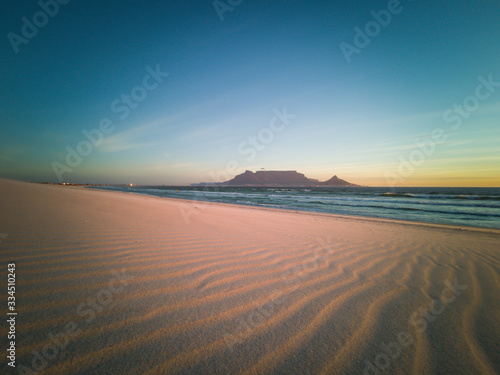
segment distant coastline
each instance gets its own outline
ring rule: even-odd
[[[336,175],[326,181],[320,181],[316,179],[308,178],[305,175],[294,170],[286,171],[270,171],[262,170],[254,172],[247,170],[245,172],[236,176],[232,179],[224,182],[201,183],[191,184],[191,186],[238,186],[243,187],[247,186],[260,187],[333,187],[359,187],[362,185],[357,185],[339,178]]]

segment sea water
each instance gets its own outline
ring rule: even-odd
[[[292,210],[393,219],[411,221],[491,228],[500,228],[500,188],[422,188],[352,187],[320,187],[298,188],[256,187],[239,187],[199,186],[195,187],[155,186],[108,186],[96,188],[163,197],[225,203]]]

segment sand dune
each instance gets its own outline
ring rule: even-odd
[[[28,368],[41,374],[437,374],[500,374],[500,231],[441,226],[260,209],[199,202],[191,202],[70,187],[39,185],[0,180],[0,232],[8,235],[0,238],[1,278],[6,281],[6,264],[15,260],[17,280],[16,371],[2,362],[2,373],[28,373]],[[2,339],[2,350],[8,346],[5,335]],[[7,300],[6,290],[2,288],[3,301]]]

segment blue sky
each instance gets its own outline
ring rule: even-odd
[[[211,1],[136,1],[80,2],[74,0],[58,6],[57,13],[22,43],[11,42],[14,34],[22,38],[25,21],[43,23],[42,6],[34,0],[8,4],[0,17],[3,40],[1,44],[0,176],[29,181],[160,184],[186,184],[233,176],[238,172],[261,169],[296,170],[323,181],[335,175],[355,183],[376,186],[500,186],[499,118],[500,87],[483,82],[500,82],[499,15],[500,5],[497,1],[440,3],[429,1],[327,1],[242,1],[220,17]],[[82,132],[96,130],[103,119],[110,119],[112,130],[83,152],[72,166],[67,161],[68,153],[87,140]],[[358,48],[355,42],[356,28],[373,35],[367,47]],[[386,26],[376,26],[373,12],[392,15]],[[165,73],[158,81],[148,78],[144,89],[144,79],[153,69]],[[359,51],[346,58],[340,43],[348,44]],[[274,128],[269,124],[284,110],[289,116],[286,124],[277,118]],[[258,145],[254,147],[248,137],[256,137]],[[54,11],[54,1],[43,1]],[[116,111],[125,104],[129,110]],[[441,137],[432,140],[435,130]]]

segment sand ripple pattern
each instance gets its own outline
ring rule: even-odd
[[[0,216],[0,232],[10,234],[0,245],[1,265],[14,260],[17,266],[18,290],[17,363],[43,374],[438,374],[500,374],[500,251],[500,232],[482,231],[239,207],[134,196],[121,193],[34,185],[0,181],[0,196],[5,198]],[[188,224],[181,213],[187,209],[193,211]]]

